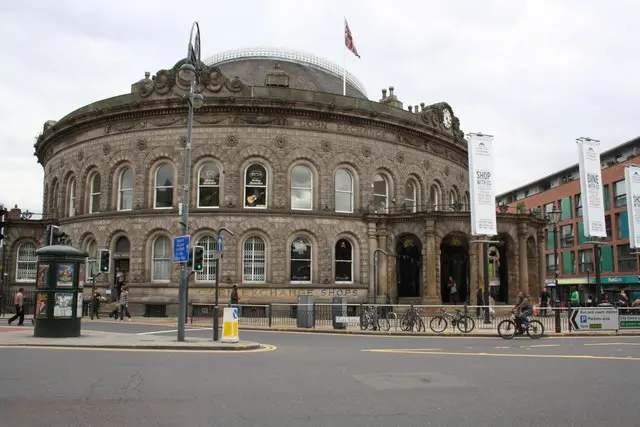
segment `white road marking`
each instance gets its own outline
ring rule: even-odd
[[[171,329],[173,330],[168,330],[154,331],[148,332],[138,333],[135,335],[152,335],[156,334],[173,333],[179,331],[176,329]],[[213,330],[213,328],[194,328],[192,329],[186,329],[186,331],[194,331],[209,330]]]
[[[640,343],[623,343],[617,342],[619,343],[588,343],[582,344],[585,346],[640,346]]]

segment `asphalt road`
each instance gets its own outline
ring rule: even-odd
[[[507,341],[497,338],[393,337],[241,331],[240,338],[275,345],[277,350],[255,353],[206,353],[196,352],[20,349],[2,349],[3,361],[0,367],[0,421],[23,426],[103,426],[124,425],[147,426],[456,426],[638,426],[637,416],[640,357],[640,339],[631,337],[520,339]],[[173,327],[126,323],[83,322],[83,328],[108,332],[176,334]],[[188,329],[187,336],[211,337],[211,329]]]

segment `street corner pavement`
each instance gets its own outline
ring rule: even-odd
[[[117,349],[164,350],[188,350],[211,351],[247,351],[258,350],[263,347],[260,343],[248,341],[240,341],[236,343],[228,343],[216,342],[208,338],[195,338],[189,337],[180,342],[174,337],[155,335],[154,336],[94,331],[83,331],[79,337],[59,338],[49,338],[33,337],[33,328],[2,328],[0,335],[0,347],[30,347],[69,348]]]

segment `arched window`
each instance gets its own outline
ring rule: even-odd
[[[468,191],[465,191],[465,201],[466,207],[465,205],[466,210],[470,210],[471,203],[470,202],[470,195]]]
[[[32,243],[23,243],[18,247],[16,255],[16,281],[21,282],[35,281],[37,276],[37,266],[36,245]]]
[[[291,245],[291,264],[290,279],[292,283],[311,283],[312,277],[312,247],[310,241],[304,237],[296,237]]]
[[[374,209],[376,213],[388,213],[388,184],[386,178],[379,174],[374,175],[374,184],[373,193]]]
[[[71,217],[75,215],[76,211],[77,194],[76,181],[73,177],[68,186],[68,211],[68,216]]]
[[[204,282],[216,282],[216,268],[215,262],[217,250],[217,240],[215,236],[207,235],[202,237],[198,240],[197,245],[204,247],[203,267],[202,270],[196,273],[196,280]]]
[[[458,194],[455,188],[450,190],[449,201],[449,202],[452,207],[458,203],[459,202],[458,198]]]
[[[313,201],[312,180],[312,173],[308,166],[300,165],[296,165],[291,172],[291,210],[311,210]]]
[[[335,212],[342,212],[351,213],[354,211],[353,194],[353,178],[350,172],[345,169],[340,169],[336,171],[335,178]]]
[[[220,171],[217,165],[213,162],[208,162],[201,166],[198,172],[198,191],[197,206],[206,208],[219,207],[220,193]]]
[[[245,283],[264,283],[266,279],[266,246],[264,240],[257,236],[253,236],[246,239],[243,246],[243,272],[242,281]]]
[[[98,251],[97,242],[94,240],[90,240],[86,245],[86,250],[88,254],[87,265],[87,270],[89,278],[98,272]]]
[[[440,207],[440,190],[437,184],[432,184],[430,188],[429,199],[432,206],[434,210],[438,210]]]
[[[410,212],[416,212],[417,206],[417,191],[416,186],[413,180],[407,180],[405,187],[405,198],[404,202],[406,210]]]
[[[155,187],[154,208],[159,209],[167,209],[173,207],[173,167],[168,164],[164,164],[159,166],[155,174]]]
[[[122,170],[119,177],[118,188],[118,211],[132,210],[133,194],[133,171],[131,168],[127,168]]]
[[[100,173],[95,172],[90,176],[89,187],[89,213],[98,213],[100,210],[100,204],[101,184]]]
[[[246,168],[244,187],[245,191],[245,202],[244,206],[250,208],[267,208],[267,178],[268,178],[266,170],[261,164],[252,164]]]
[[[155,239],[152,250],[152,281],[170,281],[171,265],[171,259],[172,251],[170,239],[164,236],[160,236]]]
[[[339,239],[335,246],[335,283],[353,283],[353,252],[351,243],[346,239]]]
[[[58,182],[56,179],[52,188],[52,208],[55,213],[56,216],[60,214],[57,211],[58,206],[59,186]]]

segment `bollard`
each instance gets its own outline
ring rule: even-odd
[[[268,325],[270,329],[272,326],[272,305],[270,302],[268,305],[267,311],[268,309]]]
[[[559,300],[555,300],[555,311],[554,309],[555,316],[555,332],[557,333],[561,333],[561,314],[559,308]]]

